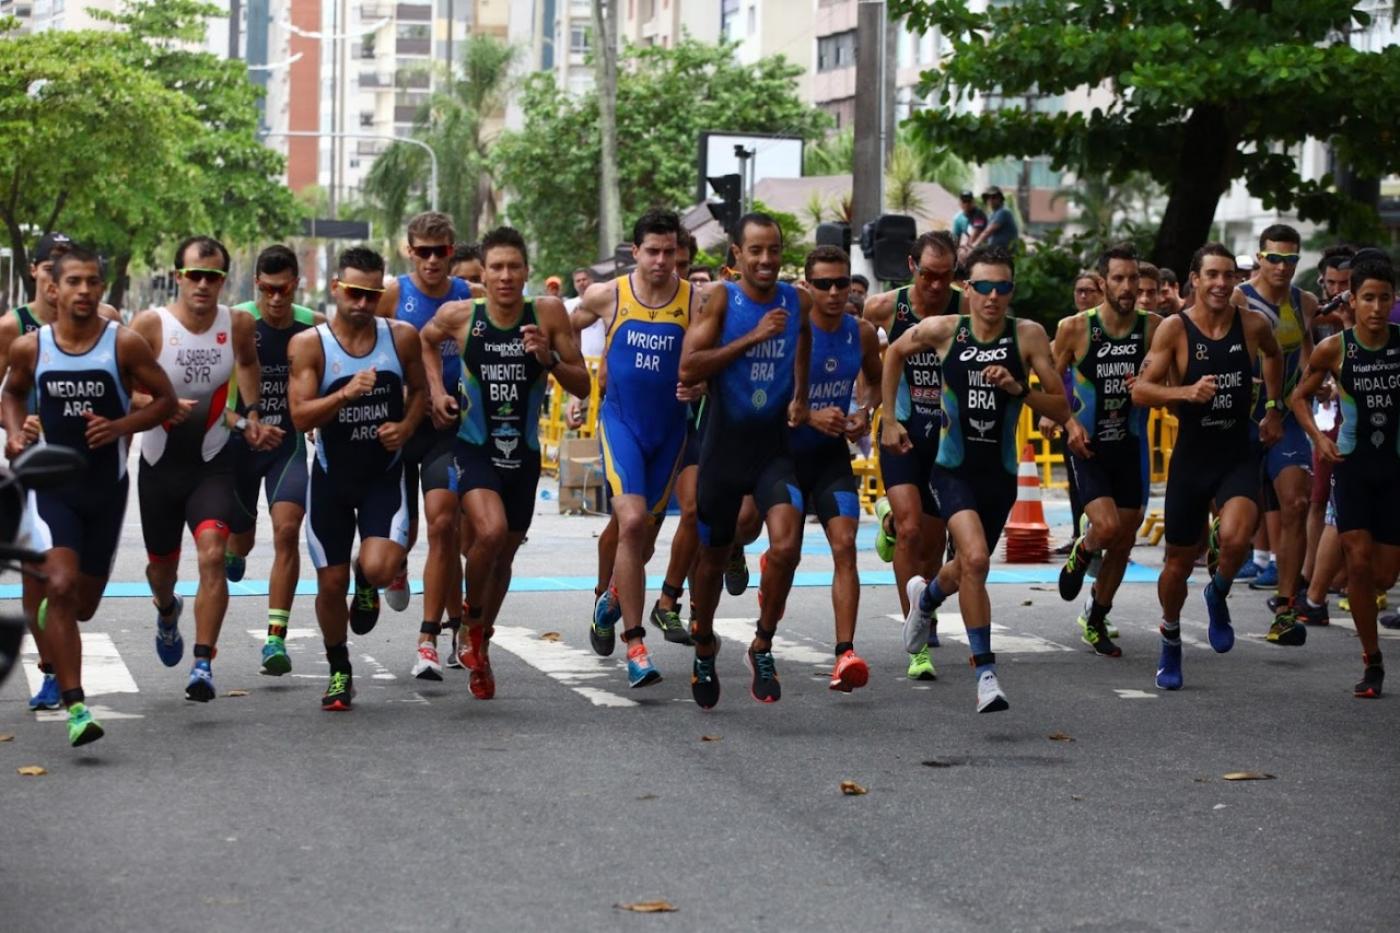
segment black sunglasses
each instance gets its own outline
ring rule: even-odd
[[[411,251],[420,259],[427,259],[432,257],[445,258],[451,253],[452,249],[451,245],[432,245],[430,246],[417,246],[411,247]]]
[[[995,293],[1003,296],[1011,294],[1015,284],[1011,281],[997,281],[977,280],[966,283],[978,293],[985,296]]]
[[[820,292],[825,292],[834,288],[839,290],[850,287],[852,279],[848,276],[828,278],[814,278],[808,280],[813,289]]]

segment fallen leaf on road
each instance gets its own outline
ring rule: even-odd
[[[924,766],[934,768],[945,768],[950,767],[954,764],[952,762],[935,759],[931,759],[920,762]]]
[[[14,734],[0,734],[0,743],[9,742],[14,739]]]
[[[669,902],[664,900],[655,900],[639,902],[614,904],[615,909],[641,913],[654,913],[677,912],[677,908]]]
[[[1076,740],[1073,737],[1065,733],[1058,731],[1048,734],[1047,738],[1052,741],[1063,742],[1072,742]]]
[[[1216,811],[1221,810],[1227,808],[1227,805],[1223,804],[1216,804],[1212,809]]]
[[[1207,777],[1197,777],[1193,778],[1193,782],[1198,783],[1208,783],[1211,779]]]
[[[1227,773],[1222,777],[1228,781],[1245,781],[1268,780],[1274,779],[1273,775],[1264,772],[1246,771],[1233,772]]]
[[[716,742],[720,741],[722,737],[718,735],[701,735],[701,742]]]
[[[1021,606],[1025,607],[1033,605],[1033,600],[1027,599],[1022,602]]]
[[[18,774],[22,776],[43,776],[47,774],[47,770],[44,767],[36,765],[19,766],[16,770]]]
[[[556,642],[560,641],[562,636],[559,632],[551,631],[540,634],[540,639],[551,642]]]
[[[249,691],[242,689],[231,689],[224,695],[227,697],[244,697],[249,695]]]
[[[659,799],[657,795],[648,793],[649,794],[644,794],[636,798],[639,801],[647,801]]]
[[[844,795],[853,796],[865,795],[869,792],[865,787],[853,781],[847,780],[840,781],[840,790]]]
[[[1081,795],[1071,795],[1071,799],[1075,801],[1083,801],[1085,798]]]

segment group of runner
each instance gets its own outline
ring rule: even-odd
[[[104,305],[101,261],[61,235],[46,237],[35,253],[36,300],[0,322],[7,456],[43,439],[87,454],[84,476],[31,496],[32,525],[46,583],[26,581],[25,600],[45,677],[32,708],[67,708],[73,745],[102,736],[83,699],[78,621],[93,617],[114,560],[127,496],[126,439],[142,433],[137,484],[159,660],[171,667],[184,661],[183,601],[174,589],[184,527],[194,538],[199,571],[187,699],[214,699],[213,663],[231,581],[242,579],[263,488],[274,539],[262,671],[281,676],[292,669],[285,646],[303,535],[318,579],[315,609],[330,670],[322,708],[351,709],[355,685],[347,638],[373,630],[383,597],[397,611],[408,607],[407,556],[421,530],[428,543],[414,677],[443,679],[439,637],[451,638],[446,665],[466,668],[475,698],[495,695],[489,645],[533,511],[541,464],[538,422],[550,378],[582,400],[593,387],[578,337],[602,322],[598,433],[611,499],[589,639],[598,655],[612,655],[620,633],[632,688],[661,679],[645,645],[644,615],[667,641],[693,647],[692,699],[710,709],[721,696],[714,618],[722,585],[737,595],[749,585],[744,546],[766,531],[755,632],[746,653],[751,696],[769,704],[782,696],[772,645],[800,555],[807,513],[819,519],[833,555],[834,691],[864,687],[870,670],[854,647],[859,588],[854,540],[861,504],[848,444],[864,438],[882,408],[877,550],[895,565],[911,679],[933,679],[938,607],[956,592],[970,650],[979,713],[1009,708],[992,652],[988,565],[1016,497],[1016,431],[1023,405],[1065,429],[1069,468],[1085,518],[1060,573],[1060,595],[1077,600],[1092,565],[1094,580],[1078,619],[1083,639],[1099,656],[1120,657],[1109,616],[1148,497],[1146,413],[1152,406],[1173,409],[1180,425],[1167,488],[1159,688],[1182,686],[1180,616],[1192,564],[1207,549],[1212,577],[1204,589],[1211,647],[1228,652],[1234,639],[1226,597],[1258,524],[1261,467],[1286,507],[1306,509],[1310,447],[1334,467],[1331,492],[1365,666],[1357,696],[1381,695],[1374,592],[1400,569],[1400,501],[1385,488],[1400,472],[1400,327],[1387,322],[1396,283],[1390,264],[1369,259],[1350,266],[1347,328],[1311,349],[1306,340],[1317,304],[1290,286],[1300,238],[1286,226],[1264,231],[1256,278],[1236,289],[1236,258],[1220,244],[1203,245],[1190,264],[1191,305],[1164,319],[1140,306],[1141,263],[1129,246],[1106,249],[1097,266],[1102,301],[1061,321],[1052,343],[1040,324],[1011,316],[1015,261],[1002,247],[978,246],[962,262],[948,233],[924,233],[909,252],[910,285],[866,298],[861,318],[848,313],[851,261],[839,247],[814,248],[798,284],[781,281],[782,231],[768,214],[748,213],[735,226],[731,277],[690,276],[696,246],[672,211],[650,210],[633,227],[634,272],[587,287],[571,313],[557,296],[528,297],[529,251],[519,232],[504,226],[464,248],[445,214],[418,214],[406,229],[411,273],[389,278],[384,257],[363,246],[342,251],[334,275],[330,319],[292,302],[300,277],[295,253],[283,246],[265,248],[255,263],[256,300],[232,309],[218,302],[229,271],[229,252],[211,237],[190,237],[175,249],[176,298],[121,325]],[[1280,551],[1280,584],[1269,642],[1301,645],[1312,614],[1298,611],[1302,547]],[[674,492],[682,510],[661,592],[647,614],[645,568]],[[1339,434],[1331,440],[1313,420],[1312,396],[1330,378],[1341,401]],[[686,581],[691,587],[688,626],[679,617]],[[1303,532],[1291,513],[1282,535]]]

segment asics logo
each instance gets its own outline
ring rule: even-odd
[[[986,349],[980,349],[976,347],[969,347],[959,353],[959,361],[964,362],[975,361],[981,363],[988,363],[1007,359],[1008,349],[1005,345],[996,348]]]
[[[1132,344],[1122,344],[1106,343],[1101,345],[1096,355],[1099,359],[1111,356],[1129,356],[1137,352],[1137,347]]]

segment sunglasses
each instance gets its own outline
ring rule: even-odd
[[[352,302],[363,300],[377,301],[384,292],[385,288],[376,288],[350,285],[343,283],[339,283],[340,288],[348,300]]]
[[[430,246],[417,246],[411,247],[411,251],[420,259],[439,258],[445,258],[452,252],[452,246],[448,245],[432,245]]]
[[[256,284],[261,294],[270,297],[275,297],[291,295],[294,292],[295,286],[294,282],[279,286],[260,282]]]
[[[813,289],[820,292],[824,292],[834,289],[842,289],[849,288],[852,280],[849,276],[843,276],[832,278],[814,278],[808,280]]]
[[[221,283],[226,277],[226,271],[206,268],[183,268],[176,270],[181,276],[195,283]]]
[[[1015,284],[1011,281],[993,281],[979,280],[967,282],[968,286],[975,290],[980,295],[987,296],[994,293],[1002,296],[1011,295]]]
[[[1297,253],[1285,253],[1269,252],[1258,254],[1260,258],[1272,264],[1279,264],[1294,265],[1298,264],[1301,256]]]

